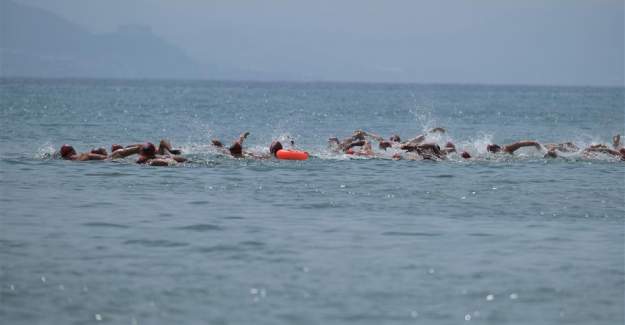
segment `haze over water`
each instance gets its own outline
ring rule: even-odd
[[[50,80],[3,79],[0,83],[0,120],[4,121],[0,141],[0,321],[9,324],[82,324],[86,323],[145,324],[199,323],[224,324],[620,324],[624,322],[624,268],[625,164],[603,155],[590,159],[574,154],[548,161],[533,149],[521,150],[513,157],[488,155],[483,148],[488,143],[505,143],[528,138],[543,142],[610,143],[612,134],[624,134],[624,88],[477,86],[391,84]],[[328,136],[348,136],[355,128],[367,129],[387,137],[396,132],[406,139],[438,125],[448,132],[429,140],[444,144],[448,139],[477,158],[466,162],[454,156],[446,162],[394,161],[383,153],[379,159],[352,159],[326,149]],[[137,166],[131,159],[114,162],[72,162],[53,159],[53,151],[66,142],[82,151],[115,143],[156,142],[165,137],[181,148],[191,162],[176,167],[160,168]],[[264,153],[272,139],[294,139],[297,146],[310,152],[313,158],[303,162],[238,160],[220,156],[208,143],[215,136],[227,144],[244,131],[251,131],[247,148]]]

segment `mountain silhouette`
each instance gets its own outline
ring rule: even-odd
[[[120,26],[116,32],[104,34],[95,34],[48,11],[18,4],[8,0],[0,0],[0,77],[36,77],[53,78],[64,77],[115,78],[196,78],[201,76],[201,67],[178,48],[172,45],[153,33],[149,27],[136,25]]]

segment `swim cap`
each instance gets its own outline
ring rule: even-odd
[[[66,144],[65,144],[63,145],[62,145],[59,151],[62,157],[64,158],[76,153],[75,149],[70,145]]]
[[[271,154],[275,156],[276,156],[277,151],[283,149],[283,148],[282,144],[278,141],[273,141],[270,145],[269,149]]]
[[[143,144],[140,150],[140,154],[144,156],[148,156],[151,157],[155,155],[156,151],[155,145],[149,142],[147,142]]]
[[[495,144],[491,144],[487,145],[487,151],[494,153],[501,151],[501,147],[499,145]]]
[[[397,134],[393,135],[389,138],[390,141],[395,142],[399,142],[401,141],[399,135],[395,135]]]
[[[234,144],[229,147],[229,152],[230,150],[231,155],[236,156],[242,156],[242,146],[239,142],[235,142]]]
[[[461,153],[461,157],[465,159],[470,159],[471,157],[471,156],[468,152],[464,151]]]

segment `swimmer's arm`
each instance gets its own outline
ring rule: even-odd
[[[606,148],[589,147],[583,151],[588,152],[597,152],[611,155],[619,157],[620,157],[624,156],[618,151],[612,149]]]
[[[241,144],[243,144],[243,141],[249,136],[250,132],[246,132],[242,133],[239,137],[238,142]]]
[[[367,142],[364,140],[358,140],[360,141],[355,141],[350,143],[343,147],[344,152],[345,151],[352,148],[352,147],[359,146],[364,146]]]
[[[168,166],[169,164],[169,163],[166,159],[156,158],[151,160],[147,163],[151,166]]]
[[[107,156],[99,154],[89,153],[84,153],[80,154],[77,160],[81,161],[96,160],[104,160],[108,157]]]
[[[186,162],[187,160],[187,159],[181,156],[172,156],[171,158],[177,162],[179,163]]]
[[[425,135],[418,135],[417,137],[407,140],[409,141],[404,142],[405,145],[417,145],[424,141],[426,139]]]
[[[527,147],[532,146],[540,150],[541,146],[538,142],[534,141],[521,141],[508,145],[506,145],[503,150],[503,151],[511,154],[515,152],[517,150],[523,147]]]
[[[128,147],[114,151],[111,155],[112,160],[113,159],[124,158],[134,154],[138,154],[141,147],[137,146],[132,146],[134,147]]]

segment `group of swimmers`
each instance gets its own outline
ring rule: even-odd
[[[342,152],[346,154],[371,157],[375,155],[372,144],[373,140],[377,142],[379,149],[385,151],[390,148],[397,149],[392,159],[431,160],[443,160],[453,153],[457,154],[464,159],[472,159],[471,153],[464,151],[457,152],[455,144],[449,141],[442,148],[434,142],[427,142],[427,134],[422,134],[402,142],[399,135],[393,135],[387,139],[375,134],[356,129],[351,136],[341,140],[335,137],[328,139],[333,151]],[[613,137],[612,147],[605,144],[595,144],[583,149],[571,142],[542,144],[532,140],[524,140],[505,145],[489,144],[485,148],[487,152],[495,154],[502,153],[513,155],[519,148],[532,147],[543,153],[545,158],[557,158],[562,153],[580,152],[587,157],[596,154],[605,154],[625,160],[625,149],[621,143],[621,136],[618,134]],[[438,127],[428,131],[428,133],[445,133],[446,129]]]
[[[332,151],[349,155],[368,157],[375,157],[376,153],[373,149],[373,143],[377,141],[379,150],[386,151],[394,148],[393,160],[445,160],[449,155],[456,154],[465,159],[473,159],[468,151],[457,151],[455,143],[447,142],[442,148],[436,143],[427,141],[427,134],[422,134],[404,141],[397,135],[393,135],[386,139],[376,134],[357,129],[349,137],[342,139],[333,137],[328,140],[328,145]],[[117,144],[112,144],[110,154],[103,148],[96,148],[88,152],[78,153],[72,146],[65,144],[60,148],[59,153],[62,159],[79,161],[96,160],[109,160],[120,159],[135,155],[139,155],[135,163],[156,166],[166,166],[186,162],[186,158],[181,156],[181,150],[172,148],[170,142],[161,139],[158,148],[150,142],[125,146]],[[519,149],[525,147],[532,147],[544,153],[544,158],[556,158],[562,153],[580,152],[586,156],[601,154],[609,155],[625,161],[625,149],[621,143],[621,136],[618,134],[613,137],[613,142],[611,146],[604,144],[595,144],[583,149],[571,142],[542,144],[536,141],[524,140],[501,146],[496,144],[490,144],[486,146],[486,151],[495,154],[503,153],[512,155]],[[223,154],[236,158],[268,159],[276,157],[278,151],[285,148],[280,141],[274,141],[269,145],[269,154],[257,153],[245,150],[243,144],[250,132],[244,132],[228,148],[218,139],[211,140],[211,145]],[[445,129],[439,127],[431,129],[427,133],[446,133]],[[289,146],[294,146],[292,139]]]

